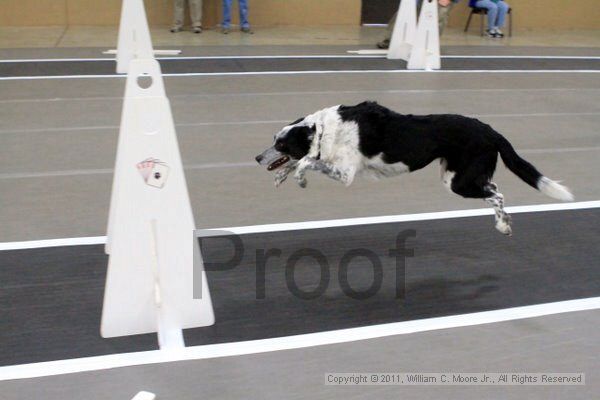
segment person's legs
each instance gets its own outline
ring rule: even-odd
[[[250,25],[248,19],[248,0],[239,0],[240,25],[241,29],[249,29]]]
[[[447,25],[451,10],[454,5],[453,1],[447,6],[438,6],[438,13],[439,35],[441,36],[444,30]]]
[[[493,31],[496,27],[496,23],[498,11],[498,8],[496,4],[490,0],[478,0],[475,7],[487,9],[488,29],[489,31]]]
[[[389,21],[386,30],[386,34],[385,38],[381,41],[377,43],[377,47],[381,49],[387,49],[389,46],[393,32],[398,12],[396,12]]]
[[[192,19],[192,27],[196,30],[202,27],[202,0],[188,0],[189,2],[191,21]]]
[[[495,26],[497,27],[495,28],[501,28],[504,26],[506,15],[508,12],[509,8],[510,8],[508,4],[503,1],[499,1],[497,4],[498,14]]]
[[[222,1],[223,7],[223,18],[222,25],[221,25],[224,30],[228,30],[230,28],[231,20],[231,4],[232,0],[224,0]]]
[[[184,8],[185,0],[174,0],[174,18],[173,25],[171,29],[171,32],[175,32],[180,31],[183,26],[184,22]]]

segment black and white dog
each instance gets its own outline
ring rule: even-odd
[[[364,102],[354,106],[336,106],[324,109],[300,119],[283,128],[274,138],[274,145],[255,158],[260,165],[267,165],[269,171],[277,170],[274,183],[279,186],[292,171],[300,187],[306,187],[306,170],[319,171],[349,186],[358,173],[379,177],[388,177],[420,169],[440,158],[442,182],[449,190],[463,197],[483,199],[495,209],[496,228],[504,234],[511,235],[511,218],[504,210],[504,199],[496,184],[491,181],[496,167],[498,152],[508,168],[525,182],[548,196],[564,201],[570,201],[574,199],[569,189],[544,176],[532,165],[519,156],[507,139],[483,122],[464,116],[447,114],[420,116],[399,114],[374,102]]]

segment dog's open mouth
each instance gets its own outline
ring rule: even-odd
[[[288,156],[282,156],[270,164],[268,165],[267,170],[270,171],[274,170],[282,166],[287,163],[290,159],[290,157]]]

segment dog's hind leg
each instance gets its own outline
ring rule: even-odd
[[[497,185],[490,180],[495,168],[498,153],[490,152],[481,155],[470,162],[466,168],[458,168],[458,171],[454,172],[449,168],[448,164],[442,159],[442,179],[445,186],[450,188],[455,193],[463,197],[470,198],[481,198],[494,208],[495,214],[495,226],[497,230],[506,235],[511,235],[512,233],[510,216],[504,211],[504,198],[502,194],[498,192]]]
[[[498,190],[497,185],[493,182],[489,182],[486,186],[486,190],[490,192],[491,196],[485,198],[486,203],[487,203],[493,207],[495,212],[496,228],[498,230],[502,233],[508,235],[512,235],[512,230],[511,226],[512,222],[510,215],[504,210],[504,196],[496,190]]]

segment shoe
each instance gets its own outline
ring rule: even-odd
[[[230,32],[230,28],[222,28],[221,31],[222,34],[228,34]]]
[[[495,31],[496,30],[492,30],[488,29],[484,32],[486,32],[487,36],[492,38],[496,38],[498,37]]]
[[[173,26],[170,30],[171,33],[175,33],[183,31],[182,30],[182,28],[178,26]]]
[[[388,49],[390,44],[390,39],[384,39],[376,44],[377,48],[382,49]]]
[[[498,28],[495,28],[495,31],[496,37],[503,38],[505,36],[502,31]]]
[[[251,27],[242,27],[241,30],[241,32],[249,34],[254,34],[254,32],[249,28]]]
[[[198,26],[192,28],[192,32],[197,34],[202,33],[202,27]]]

